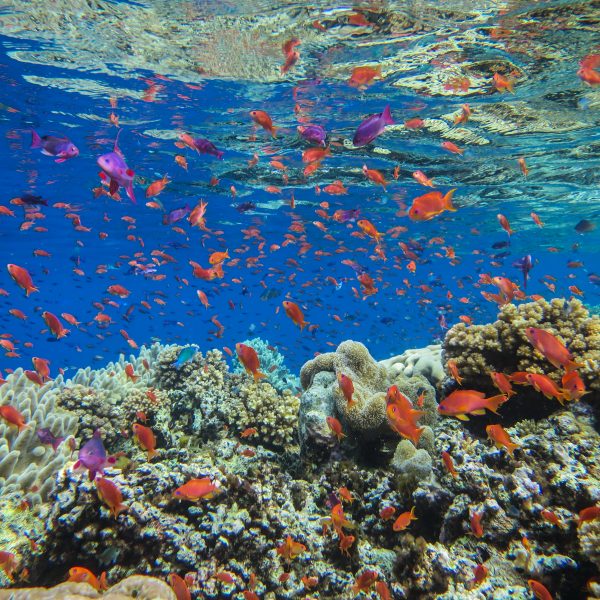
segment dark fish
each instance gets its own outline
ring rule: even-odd
[[[600,276],[594,273],[592,273],[588,275],[588,279],[590,282],[591,283],[595,285],[600,285]]]
[[[385,325],[390,325],[394,323],[395,321],[395,319],[391,317],[384,317],[380,319],[380,322]]]
[[[510,242],[506,241],[498,241],[500,242],[495,242],[492,246],[493,249],[499,249],[508,247],[510,244]]]
[[[491,258],[495,259],[495,260],[504,258],[510,255],[510,251],[506,251],[491,256],[493,257]]]
[[[244,202],[235,206],[236,210],[241,213],[256,209],[256,205],[254,203],[250,202]]]
[[[527,255],[514,262],[512,266],[519,269],[523,274],[524,279],[523,286],[524,290],[528,289],[527,288],[527,282],[529,277],[529,273],[533,267],[534,263],[531,255]]]
[[[583,219],[576,224],[575,229],[578,233],[587,233],[595,230],[596,226],[593,222],[586,219]]]
[[[179,221],[187,216],[191,211],[189,204],[184,205],[186,206],[174,209],[167,214],[163,216],[163,225],[170,225]]]
[[[353,146],[360,147],[366,145],[374,140],[384,132],[386,126],[394,124],[395,122],[392,117],[389,105],[387,105],[381,114],[375,114],[362,121],[355,133],[353,140]]]
[[[48,206],[48,201],[44,199],[40,196],[37,196],[27,193],[20,196],[16,198],[21,201],[21,203],[32,206],[39,205]]]
[[[42,444],[47,445],[51,445],[55,453],[59,446],[65,438],[63,437],[58,437],[54,436],[49,428],[42,428],[35,431],[38,437]]]
[[[281,295],[281,290],[280,290],[276,288],[267,288],[259,297],[263,300],[269,300],[277,297]]]
[[[193,142],[194,146],[199,153],[212,155],[218,158],[218,159],[222,159],[224,153],[218,150],[214,144],[207,139],[200,138],[196,138]]]

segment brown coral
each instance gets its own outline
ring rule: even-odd
[[[542,328],[552,333],[567,345],[575,360],[585,365],[578,371],[587,388],[597,396],[600,391],[600,379],[596,376],[600,365],[600,318],[595,315],[591,316],[585,306],[578,299],[566,300],[555,298],[549,302],[543,299],[518,306],[509,304],[501,308],[497,321],[491,324],[468,326],[462,323],[456,324],[447,332],[443,346],[445,362],[452,359],[456,362],[460,376],[464,378],[463,387],[481,389],[489,385],[488,372],[493,371],[508,373],[519,371],[527,371],[546,374],[559,383],[562,371],[556,370],[529,342],[524,333],[527,327]]]

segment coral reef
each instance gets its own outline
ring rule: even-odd
[[[128,577],[111,587],[103,593],[97,591],[87,583],[64,582],[51,588],[26,588],[18,590],[0,591],[0,600],[82,600],[100,598],[107,600],[176,600],[175,592],[164,582],[152,577],[136,575]]]
[[[46,500],[53,489],[53,474],[61,468],[69,458],[70,454],[67,444],[61,444],[56,451],[49,445],[43,445],[35,431],[48,428],[54,436],[66,438],[77,433],[77,418],[74,414],[58,409],[58,395],[63,385],[62,376],[39,386],[28,379],[22,369],[18,369],[6,378],[6,382],[0,388],[0,405],[11,405],[23,415],[28,426],[19,432],[16,427],[0,419],[0,498],[14,498],[28,501],[30,505],[37,505]]]
[[[300,387],[300,383],[298,377],[291,372],[285,364],[285,357],[276,348],[269,344],[269,342],[257,337],[245,341],[242,343],[251,347],[257,352],[260,363],[260,370],[266,375],[266,379],[278,392],[282,392],[287,389],[294,391]],[[244,368],[239,361],[234,360],[233,373],[245,373]]]
[[[597,375],[600,365],[600,316],[590,316],[584,305],[577,299],[566,300],[555,298],[549,302],[543,299],[519,305],[507,304],[500,310],[497,321],[492,324],[467,326],[463,323],[456,324],[447,332],[443,345],[444,362],[455,360],[460,376],[464,378],[463,387],[493,392],[488,375],[491,370],[508,374],[518,371],[527,371],[546,374],[559,384],[562,372],[554,368],[528,341],[524,332],[527,327],[535,327],[547,330],[566,343],[575,360],[584,364],[578,371],[586,386],[592,393],[585,397],[587,401],[597,401],[600,396],[600,379]],[[519,388],[520,393],[527,388]]]
[[[390,377],[393,378],[400,374],[406,377],[412,377],[413,375],[420,374],[427,378],[431,385],[435,387],[444,379],[445,375],[442,360],[442,352],[441,345],[437,344],[432,344],[423,348],[406,350],[402,354],[380,361],[380,364],[386,368]]]

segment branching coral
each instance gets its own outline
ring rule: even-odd
[[[547,330],[567,345],[575,360],[584,364],[578,371],[587,388],[597,396],[600,392],[600,380],[597,376],[600,365],[600,317],[591,315],[578,299],[566,300],[555,298],[549,302],[542,300],[517,306],[509,303],[500,310],[497,321],[491,324],[468,326],[462,323],[456,324],[447,332],[443,346],[444,358],[446,362],[451,359],[456,362],[460,376],[464,378],[463,387],[468,388],[483,389],[482,385],[489,385],[489,371],[508,373],[519,371],[527,371],[546,374],[559,383],[562,372],[555,369],[529,342],[525,335],[526,327],[535,327]]]

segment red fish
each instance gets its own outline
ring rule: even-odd
[[[286,315],[302,330],[308,323],[304,318],[304,314],[297,304],[293,302],[289,301],[283,301],[283,305]]]
[[[457,478],[458,474],[454,466],[453,460],[450,454],[446,451],[442,451],[441,455],[445,466],[448,471],[452,476],[452,477]]]
[[[338,373],[337,380],[341,391],[348,404],[347,403],[348,408],[352,407],[357,402],[353,400],[354,386],[352,380],[347,376],[341,373]]]
[[[553,600],[552,596],[548,590],[544,585],[537,581],[530,578],[527,583],[535,596],[539,600]]]
[[[13,425],[17,427],[19,432],[28,427],[28,426],[25,422],[25,417],[14,407],[10,405],[2,405],[0,408],[0,417],[4,419],[8,424]]]
[[[490,425],[486,426],[486,431],[491,440],[494,442],[497,447],[504,447],[512,457],[515,449],[521,447],[512,441],[508,433],[503,428],[500,424]]]
[[[361,575],[359,575],[356,579],[352,589],[352,593],[356,595],[361,592],[367,592],[374,584],[378,577],[378,573],[375,571],[366,569]]]
[[[161,193],[169,182],[168,176],[166,174],[163,178],[155,181],[148,186],[146,190],[146,198],[154,197]]]
[[[279,545],[276,549],[277,553],[283,557],[285,561],[289,562],[307,550],[306,546],[298,542],[294,541],[292,537],[288,535],[283,543]]]
[[[439,414],[450,416],[454,416],[461,420],[468,420],[467,414],[483,415],[486,409],[492,412],[497,413],[498,408],[508,399],[505,395],[499,395],[487,398],[483,392],[472,390],[455,390],[440,402],[437,409]]]
[[[452,203],[452,198],[456,189],[452,189],[444,195],[438,191],[428,193],[414,199],[408,214],[410,219],[414,221],[424,221],[429,220],[447,210],[453,212],[457,210]]]
[[[478,538],[482,537],[484,532],[483,527],[481,523],[482,518],[485,514],[482,512],[472,512],[470,519],[470,525],[472,533]]]
[[[7,264],[7,269],[10,275],[17,284],[20,287],[25,290],[26,296],[33,292],[39,292],[38,288],[34,286],[31,276],[27,270],[14,264]]]
[[[258,370],[260,366],[258,355],[255,349],[242,343],[236,343],[236,351],[239,359],[248,374],[250,374],[254,377],[254,381],[257,382],[262,378],[266,378],[266,375]]]
[[[99,497],[109,508],[116,520],[120,513],[128,509],[128,506],[122,503],[122,494],[119,488],[110,480],[103,477],[96,478],[95,483]]]
[[[351,87],[355,87],[359,89],[364,89],[373,82],[374,78],[381,78],[381,66],[374,67],[366,66],[361,67],[355,67],[348,82]]]
[[[343,439],[341,438],[346,437],[342,430],[342,426],[339,420],[329,415],[326,419],[327,424],[332,433],[335,435],[339,443]]]
[[[270,132],[273,138],[277,137],[276,136],[276,128],[273,124],[271,118],[267,112],[260,110],[253,110],[249,113],[252,120],[266,130]]]
[[[192,479],[178,488],[173,492],[173,496],[180,499],[195,501],[202,499],[211,499],[221,492],[221,485],[219,481],[212,481],[208,476],[201,479]]]
[[[187,584],[185,580],[175,573],[170,573],[167,578],[168,582],[176,596],[177,600],[191,600],[191,594]]]
[[[444,141],[443,143],[442,141],[441,147],[448,151],[452,153],[461,155],[464,154],[464,149],[459,148],[457,145],[452,142],[448,141]]]
[[[70,331],[64,327],[56,315],[48,311],[44,311],[42,314],[42,317],[46,323],[49,329],[52,334],[56,339],[60,339],[66,336]]]
[[[401,531],[406,529],[410,525],[411,521],[418,519],[414,515],[415,506],[413,506],[410,511],[407,511],[400,514],[395,521],[392,527],[394,531]]]
[[[134,436],[137,442],[147,453],[147,458],[149,461],[159,454],[156,450],[156,438],[153,432],[150,428],[135,422],[132,426]]]
[[[562,367],[567,371],[571,371],[585,365],[573,361],[571,353],[567,349],[565,345],[561,342],[551,333],[545,330],[531,327],[525,329],[525,335],[533,346],[552,364],[558,368]]]
[[[108,589],[105,571],[101,575],[99,579],[90,571],[86,568],[82,567],[72,567],[69,571],[69,577],[67,581],[74,582],[84,582],[89,584],[98,591],[103,591]]]

